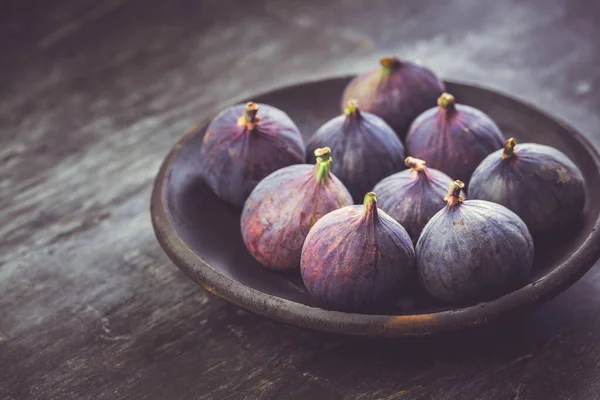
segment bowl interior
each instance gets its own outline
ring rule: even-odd
[[[283,275],[266,270],[246,251],[240,232],[240,210],[226,204],[218,199],[204,183],[198,173],[200,149],[204,132],[203,127],[182,142],[182,146],[172,161],[166,174],[163,197],[167,206],[167,214],[180,238],[198,255],[220,273],[244,285],[265,293],[309,306],[317,306],[306,291],[299,276]],[[584,217],[575,231],[561,234],[558,241],[537,247],[532,281],[536,281],[557,267],[583,243],[594,227],[600,211],[600,177],[594,160],[581,142],[565,127],[541,113],[519,102],[488,90],[457,83],[447,83],[447,90],[456,96],[458,102],[476,107],[490,115],[502,130],[506,137],[515,137],[518,142],[533,142],[554,146],[569,156],[583,172],[587,186],[587,197]],[[307,141],[321,124],[340,113],[340,96],[349,78],[339,78],[295,86],[268,93],[249,100],[270,104],[287,112],[296,123]],[[380,312],[391,315],[416,314],[447,310],[447,306],[440,304],[417,288],[413,292],[400,295],[395,304]]]

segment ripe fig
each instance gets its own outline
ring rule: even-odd
[[[315,132],[307,144],[307,153],[312,154],[316,148],[328,146],[334,150],[332,156],[336,161],[332,166],[332,172],[346,185],[356,203],[361,202],[364,194],[372,189],[375,184],[385,177],[404,168],[404,147],[392,129],[379,117],[373,114],[360,111],[356,102],[350,101],[343,115],[338,116],[327,122]]]
[[[377,208],[375,193],[369,192],[364,199],[364,205],[348,206],[331,212],[319,220],[310,231],[302,248],[301,267],[302,278],[309,292],[326,307],[338,310],[351,311],[358,311],[370,309],[391,299],[414,277],[414,249],[406,230],[392,218]]]
[[[351,196],[340,180],[330,173],[331,153],[329,147],[315,150],[317,161],[315,166],[305,164],[289,166],[278,170],[264,178],[254,189],[245,203],[241,218],[241,231],[245,245],[254,258],[267,268],[280,271],[293,271],[299,269],[303,243],[311,227],[324,215],[339,208],[353,204]]]
[[[208,126],[201,150],[201,173],[206,183],[219,198],[238,207],[242,206],[252,190],[264,177],[285,166],[303,163],[305,159],[305,149],[302,137],[297,127],[287,114],[276,108],[268,105],[249,102],[245,105],[235,105],[218,114]]]
[[[444,83],[437,78],[429,69],[413,63],[399,60],[393,57],[385,57],[380,60],[381,67],[357,76],[347,86],[343,94],[341,106],[343,110],[349,100],[356,99],[364,110],[377,115],[384,119],[395,131],[399,137],[404,138],[413,120],[420,114],[435,105],[436,100],[445,89]]]
[[[559,229],[567,226],[581,216],[585,201],[585,185],[583,175],[576,165],[563,153],[552,147],[533,143],[517,144],[513,137],[505,142],[504,148],[496,151],[485,158],[472,175],[468,192],[472,198],[486,200],[504,205],[522,218],[535,238],[555,235]]]
[[[459,194],[464,185],[460,180],[450,184],[448,194],[445,198],[447,205],[434,216],[425,227],[416,246],[417,265],[422,284],[432,296],[446,302],[456,303],[485,301],[502,295],[525,283],[533,264],[534,249],[531,235],[523,221],[513,212],[501,205],[481,200],[466,200]]]
[[[411,157],[407,157],[405,163],[410,169],[396,173],[384,179],[376,185],[373,191],[378,194],[380,208],[402,225],[407,231],[414,243],[416,243],[424,227],[430,219],[446,205],[443,198],[452,179],[442,172],[434,169],[427,168],[424,161]]]
[[[467,182],[474,170],[485,157],[503,145],[503,135],[493,120],[480,110],[466,105],[456,104],[453,96],[447,93],[443,93],[438,100],[438,107],[427,110],[413,122],[406,140],[406,145],[408,153],[415,157],[425,160],[430,168],[435,168],[454,178]]]

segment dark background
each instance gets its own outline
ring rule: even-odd
[[[600,399],[600,271],[596,267],[568,291],[532,313],[473,331],[442,337],[391,342],[346,339],[287,328],[210,297],[169,262],[155,240],[148,213],[151,183],[163,158],[182,132],[222,107],[230,100],[295,82],[367,70],[375,66],[378,58],[387,54],[423,62],[443,78],[470,82],[506,92],[551,112],[575,126],[600,148],[600,2],[582,0],[318,1],[187,1],[107,0],[0,1],[0,399],[585,399]]]

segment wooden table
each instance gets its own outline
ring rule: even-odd
[[[181,133],[231,99],[295,82],[370,69],[383,54],[421,60],[444,78],[467,81],[504,91],[552,112],[577,127],[600,147],[600,3],[582,0],[331,1],[306,0],[302,2],[202,0],[59,0],[52,2],[18,0],[0,2],[0,334],[0,399],[553,399],[600,400],[600,269],[596,268],[565,293],[530,314],[470,332],[435,338],[391,342],[342,338],[288,328],[243,311],[205,293],[168,261],[156,242],[149,219],[149,198],[152,181],[164,156]]]

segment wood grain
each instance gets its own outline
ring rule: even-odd
[[[600,77],[599,4],[583,0],[477,1],[335,1],[325,2],[225,1],[62,0],[51,2],[2,1],[0,11],[0,159],[0,399],[574,399],[600,399],[600,278],[598,267],[562,295],[525,318],[508,321],[468,333],[434,339],[393,342],[373,342],[320,335],[284,327],[211,298],[170,263],[154,239],[148,212],[151,183],[165,154],[183,132],[233,99],[298,81],[370,69],[380,56],[393,54],[423,62],[444,78],[481,84],[528,101],[573,124],[600,148]]]

